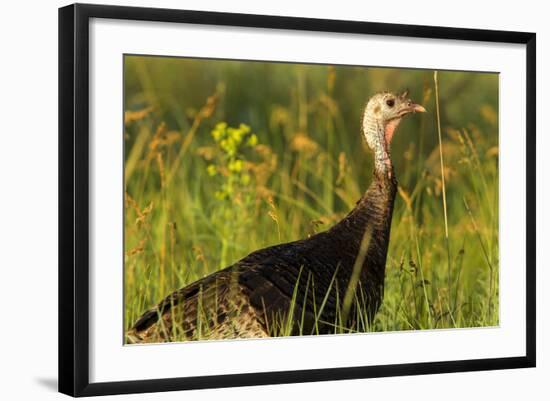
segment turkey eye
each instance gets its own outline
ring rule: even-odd
[[[394,99],[390,99],[386,101],[387,106],[391,107],[390,108],[394,106],[395,102]]]

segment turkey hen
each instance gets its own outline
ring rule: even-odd
[[[394,133],[403,117],[413,112],[426,112],[422,106],[411,101],[407,91],[398,95],[388,92],[378,93],[370,98],[363,113],[362,128],[363,137],[374,154],[374,169],[372,183],[351,212],[331,228],[305,239],[273,246],[255,251],[232,265],[174,292],[141,316],[127,333],[127,343],[172,341],[176,339],[212,339],[264,337],[275,335],[282,328],[274,326],[287,321],[285,335],[335,333],[336,321],[347,327],[357,327],[358,307],[371,323],[383,299],[385,270],[393,208],[397,186],[390,154],[390,146]]]

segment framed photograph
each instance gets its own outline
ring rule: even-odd
[[[83,396],[533,367],[535,356],[535,34],[530,33],[207,12],[75,4],[59,9],[59,391],[74,396]]]

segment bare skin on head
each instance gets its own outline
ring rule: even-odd
[[[408,90],[398,95],[388,92],[379,93],[370,98],[363,115],[363,134],[367,143],[374,153],[375,163],[375,167],[378,171],[389,175],[393,174],[391,167],[390,148],[394,133],[403,117],[411,113],[426,111],[424,107],[415,103],[408,98]]]

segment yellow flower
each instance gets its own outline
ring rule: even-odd
[[[221,138],[223,134],[224,133],[218,130],[213,130],[211,134],[215,141],[218,142]]]
[[[212,130],[211,134],[215,141],[218,142],[225,136],[225,132],[227,127],[227,123],[223,122],[219,122],[221,123],[216,124],[215,128]]]
[[[217,173],[217,169],[215,165],[211,164],[207,167],[207,171],[210,176],[215,176]]]
[[[248,139],[247,141],[247,145],[251,147],[253,147],[257,145],[258,141],[258,139],[256,135],[255,134],[251,134]]]
[[[239,159],[231,161],[230,162],[228,166],[229,170],[233,172],[240,172],[242,169],[243,165],[243,161]]]
[[[239,127],[239,128],[243,133],[244,134],[248,134],[250,131],[251,130],[249,126],[243,123],[241,123]]]
[[[250,175],[248,174],[243,174],[241,177],[241,184],[245,186],[249,184],[250,182]]]
[[[216,124],[215,129],[217,130],[224,131],[227,127],[227,123],[225,122],[220,122]]]
[[[228,135],[232,140],[238,144],[242,141],[242,136],[243,138],[244,133],[242,130],[233,128],[228,128],[227,131]]]

